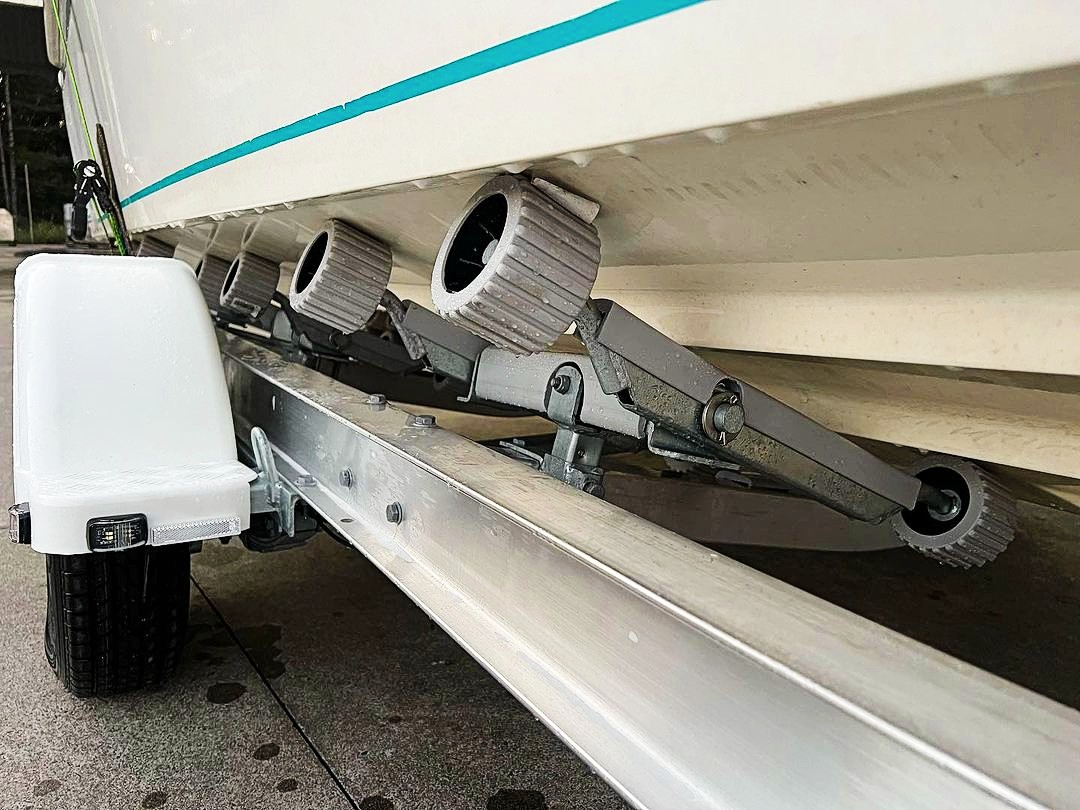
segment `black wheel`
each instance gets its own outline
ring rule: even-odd
[[[898,537],[919,552],[944,564],[963,568],[980,567],[996,558],[1013,539],[1018,521],[1016,502],[1007,489],[985,471],[968,461],[944,455],[928,455],[918,462],[908,471],[921,481],[954,497],[956,509],[947,514],[935,514],[923,503],[910,510],[902,510],[893,517],[892,526]]]
[[[46,657],[61,683],[72,693],[81,697],[113,695],[160,683],[173,671],[179,659],[186,632],[188,618],[190,554],[186,544],[174,546],[77,555],[46,555],[48,598],[44,643]]]

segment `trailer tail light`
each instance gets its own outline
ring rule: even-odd
[[[109,551],[127,549],[145,544],[148,536],[146,515],[142,514],[131,514],[90,519],[87,524],[87,542],[91,551]]]

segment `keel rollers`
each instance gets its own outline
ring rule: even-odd
[[[361,329],[376,311],[389,281],[392,265],[392,254],[389,247],[354,227],[339,220],[329,220],[306,247],[297,264],[290,289],[289,302],[295,311],[349,335]]]
[[[229,267],[219,294],[220,307],[251,319],[257,319],[269,304],[276,289],[280,274],[280,268],[278,263],[252,253],[244,251],[237,255]]]
[[[230,269],[230,263],[226,260],[208,253],[203,255],[195,269],[195,274],[201,291],[208,307],[211,312],[217,312],[221,306],[220,298],[223,285]]]
[[[595,227],[572,214],[524,177],[506,175],[493,179],[478,190],[449,229],[437,257],[431,282],[432,302],[441,316],[494,344],[517,354],[531,354],[548,348],[569,328],[589,297],[600,263],[600,241]]]
[[[140,242],[136,254],[137,257],[149,257],[172,258],[175,252],[175,247],[165,242],[150,236],[144,236]]]
[[[936,508],[931,502],[921,502],[912,509],[899,512],[892,519],[892,528],[899,538],[919,552],[946,565],[962,568],[980,567],[993,560],[1006,548],[1013,538],[1018,521],[1016,501],[1005,487],[982,469],[965,460],[943,455],[928,455],[908,471],[923,483],[941,492],[952,505],[949,509]]]

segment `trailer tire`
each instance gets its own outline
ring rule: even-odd
[[[47,605],[44,642],[46,658],[63,686],[77,697],[109,696],[161,683],[177,666],[187,630],[189,599],[190,552],[186,544],[157,548],[147,547],[115,552],[69,555],[46,555]]]

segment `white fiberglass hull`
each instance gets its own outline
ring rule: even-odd
[[[1080,502],[1080,184],[1080,5],[1054,2],[835,3],[823,14],[820,4],[562,0],[550,3],[283,4],[271,13],[252,13],[250,3],[118,4],[86,0],[65,11],[72,49],[65,89],[74,122],[72,77],[77,78],[89,122],[104,125],[128,226],[179,245],[178,256],[234,255],[245,237],[285,261],[294,260],[314,227],[331,214],[354,222],[393,246],[397,291],[426,304],[429,270],[447,225],[481,182],[495,173],[530,171],[599,201],[604,261],[596,295],[617,299],[682,343],[719,350],[716,360],[837,430],[869,439],[955,453],[1004,466],[1057,498]],[[72,127],[73,149],[84,154],[81,130]]]

